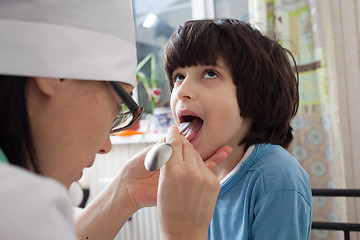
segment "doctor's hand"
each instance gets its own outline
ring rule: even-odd
[[[144,160],[147,153],[151,148],[153,146],[150,146],[140,152],[127,161],[127,162],[119,175],[117,180],[119,188],[123,189],[124,187],[132,206],[134,212],[144,207],[156,206],[157,202],[158,184],[160,171],[149,173],[144,166]],[[171,127],[168,132],[166,139],[171,145],[174,140],[175,142],[173,147],[175,150],[172,155],[171,159],[178,159],[185,160],[185,156],[183,156],[183,152],[175,149],[182,148],[183,144],[182,141],[184,141],[190,150],[186,152],[192,152],[194,156],[187,155],[186,159],[201,163],[202,168],[204,164],[189,142],[182,137],[181,138],[176,127],[175,128]],[[210,158],[205,161],[205,165],[208,169],[212,169],[225,159],[230,154],[232,149],[227,146],[225,146],[218,149]],[[176,176],[167,176],[172,182],[181,181],[182,179],[177,180]],[[204,171],[205,168],[201,169]]]
[[[146,148],[128,160],[120,174],[119,187],[124,187],[132,204],[135,211],[136,211],[144,207],[156,206],[157,198],[157,194],[159,175],[160,171],[150,173],[146,169],[144,165],[144,160],[147,153],[152,146]]]
[[[212,217],[220,187],[220,183],[217,177],[209,170],[225,159],[231,153],[231,148],[227,147],[222,148],[215,152],[213,156],[208,159],[205,164],[203,160],[190,143],[185,137],[180,135],[176,127],[171,127],[167,133],[166,142],[172,145],[173,149],[173,153],[170,159],[160,171],[158,194],[157,203],[158,201],[158,212],[160,225],[161,239],[207,239],[208,228]]]

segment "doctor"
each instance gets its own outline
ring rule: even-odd
[[[177,132],[177,127],[170,128],[165,140],[172,145],[174,151],[167,165],[154,174],[145,170],[143,162],[148,148],[131,158],[112,183],[86,208],[81,216],[73,224],[71,206],[66,192],[71,183],[80,179],[84,168],[92,165],[96,154],[108,153],[112,148],[108,134],[128,128],[140,118],[142,109],[129,97],[135,84],[136,53],[133,21],[130,0],[51,0],[1,0],[0,5],[0,208],[0,239],[113,239],[129,217],[140,208],[158,205],[161,239],[207,239],[207,234],[219,189],[219,181],[210,171],[232,151],[229,147],[220,148],[205,164],[186,139]]]

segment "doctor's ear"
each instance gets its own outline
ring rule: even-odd
[[[54,94],[58,91],[60,87],[63,87],[63,82],[66,80],[62,79],[56,78],[51,78],[35,77],[37,78],[33,78],[33,80],[39,91],[45,95],[50,96]]]

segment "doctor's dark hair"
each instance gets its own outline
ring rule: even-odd
[[[26,89],[27,77],[23,77],[0,75],[0,113],[1,111],[0,120],[0,146],[10,163],[27,169],[31,169],[36,173],[40,173],[37,163],[32,139],[28,113],[26,105]]]
[[[165,50],[164,66],[171,90],[174,86],[172,75],[176,68],[181,67],[203,65],[215,65],[218,58],[222,58],[230,69],[233,81],[237,89],[237,98],[241,117],[252,119],[252,127],[240,144],[245,144],[246,148],[251,145],[259,143],[271,143],[287,148],[293,139],[292,128],[289,121],[297,114],[299,102],[297,66],[293,55],[274,40],[264,35],[249,24],[235,19],[216,19],[214,20],[194,20],[186,22],[183,26],[179,26],[176,32],[170,37]],[[291,62],[295,65],[292,68]]]

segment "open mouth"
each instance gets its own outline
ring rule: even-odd
[[[203,119],[200,118],[200,117],[189,115],[185,115],[180,117],[180,123],[190,122],[188,123],[190,123],[186,129],[184,130],[182,134],[184,135],[187,140],[191,142],[191,141],[195,140],[195,138],[200,131],[202,127],[203,123]]]

